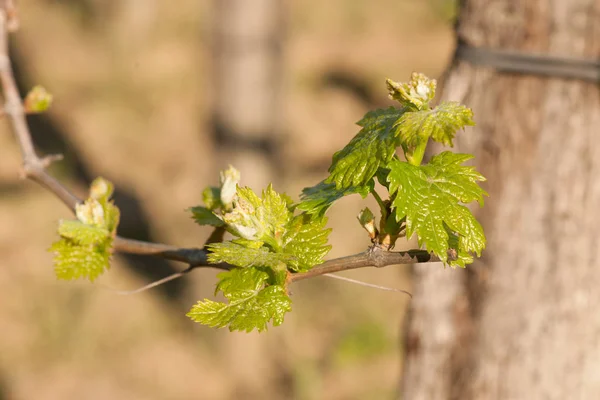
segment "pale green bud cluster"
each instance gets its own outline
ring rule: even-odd
[[[233,207],[232,211],[223,215],[223,221],[243,238],[249,240],[258,240],[259,237],[260,223],[256,215],[256,209],[250,202],[243,198],[236,195],[233,201]]]
[[[95,198],[89,198],[84,203],[76,205],[76,215],[78,220],[85,224],[90,225],[101,227],[105,224],[104,214],[104,210],[101,204]]]
[[[230,165],[228,169],[220,172],[220,186],[221,184],[220,197],[221,201],[225,208],[227,209],[231,208],[234,199],[236,195],[237,187],[241,177],[240,172],[236,169]]]
[[[110,198],[112,196],[114,188],[112,183],[100,177],[93,181],[90,187],[90,197],[97,200]]]
[[[437,83],[435,79],[430,79],[423,74],[414,72],[411,77],[411,81],[404,83],[400,83],[387,79],[386,81],[388,88],[390,98],[400,102],[405,106],[407,102],[414,106],[419,110],[428,108],[435,95],[436,87]]]

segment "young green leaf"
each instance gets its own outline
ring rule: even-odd
[[[252,248],[232,241],[227,242],[214,243],[207,246],[209,250],[208,261],[213,264],[226,263],[240,267],[263,266],[271,268],[275,268],[291,259],[291,255],[271,252],[267,247]]]
[[[261,289],[267,282],[269,278],[268,273],[256,268],[234,268],[232,269],[218,274],[219,281],[216,286],[215,295],[221,292],[228,299],[236,293],[240,292],[257,291]]]
[[[112,238],[109,238],[96,244],[84,243],[79,241],[66,238],[63,238],[53,243],[49,250],[55,253],[54,261],[55,263],[55,272],[58,279],[71,280],[81,278],[87,278],[92,282],[110,267],[110,263]]]
[[[322,181],[315,186],[303,189],[301,196],[301,201],[297,206],[298,209],[306,212],[320,219],[324,216],[329,207],[337,200],[345,196],[357,193],[361,195],[364,199],[373,189],[374,181],[370,180],[365,186],[356,187],[352,186],[348,188],[339,190],[334,183],[326,183]]]
[[[58,232],[61,237],[77,242],[83,245],[91,245],[105,241],[110,236],[110,232],[106,228],[92,225],[85,224],[80,221],[70,220],[60,220],[59,225]]]
[[[208,245],[209,252],[208,259],[210,263],[227,263],[241,267],[267,268],[278,276],[278,282],[285,278],[288,268],[297,271],[305,271],[322,262],[324,255],[331,249],[327,244],[327,238],[330,230],[325,228],[326,220],[322,218],[318,219],[305,213],[294,217],[293,212],[296,207],[288,196],[276,193],[270,184],[259,198],[250,188],[238,187],[236,195],[232,201],[232,210],[221,217],[228,231],[239,238],[232,241]],[[195,208],[205,213],[210,213],[209,209]]]
[[[271,320],[274,326],[280,326],[283,322],[285,313],[291,311],[291,301],[282,286],[270,286],[258,292],[246,292],[228,303],[217,302],[207,299],[198,302],[186,315],[194,321],[215,328],[221,328],[229,325],[229,331],[244,331],[249,332],[256,329],[260,332],[267,329],[267,323]]]
[[[455,135],[458,130],[468,125],[474,125],[472,117],[472,110],[456,102],[446,102],[431,110],[426,110],[407,112],[402,115],[395,125],[396,132],[404,144],[409,147],[417,146],[420,142],[425,141],[430,137],[436,141],[452,148]]]
[[[279,194],[269,185],[266,190],[262,194],[262,207],[257,210],[259,213],[260,217],[265,223],[266,227],[265,234],[268,235],[277,241],[279,241],[291,216],[291,213],[288,208],[288,196]]]
[[[219,275],[220,281],[217,287],[217,291],[222,291],[229,302],[224,304],[206,299],[195,304],[187,315],[194,321],[212,327],[222,327],[229,326],[230,331],[238,330],[249,332],[256,328],[259,332],[266,329],[268,321],[272,321],[273,325],[277,326],[283,323],[285,313],[291,311],[291,302],[283,286],[275,285],[265,286],[269,277],[267,273],[251,267],[242,269],[234,269]]]
[[[109,199],[113,191],[113,187],[111,183],[101,178],[97,178],[90,186],[90,196],[84,203],[76,205],[76,215],[78,220],[61,220],[58,229],[60,239],[54,243],[49,250],[55,253],[55,271],[58,279],[75,279],[84,277],[92,281],[109,268],[113,241],[119,221],[119,211]]]
[[[240,267],[266,267],[276,270],[288,268],[295,271],[306,271],[314,266],[323,262],[323,258],[331,248],[327,243],[328,236],[331,230],[326,228],[326,218],[316,219],[307,214],[302,214],[292,218],[282,233],[281,245],[279,249],[263,246],[263,242],[243,239],[227,242],[210,244],[207,248],[211,251],[208,256],[208,261],[214,264],[224,262]]]
[[[192,218],[200,225],[210,225],[216,227],[220,227],[226,224],[212,211],[208,208],[200,206],[196,206],[189,209],[192,213]]]
[[[394,126],[406,109],[387,108],[368,112],[362,120],[357,123],[363,129],[342,149],[334,154],[332,164],[329,169],[330,175],[324,182],[329,183],[335,183],[335,187],[339,191],[355,187],[363,187],[373,178],[380,165],[385,165],[390,161],[399,145],[399,141],[395,133]]]
[[[290,218],[291,213],[288,209],[287,198],[280,195],[269,185],[260,198],[249,188],[238,187],[237,191],[237,195],[233,201],[233,207],[232,211],[224,215],[223,219],[231,233],[243,238],[250,240],[259,240],[267,243],[276,248],[279,246],[284,229]]]
[[[464,268],[469,264],[473,262],[473,256],[468,252],[463,249],[460,245],[459,240],[459,236],[453,232],[446,226],[446,230],[449,236],[448,244],[449,246],[448,254],[451,265],[458,266]]]
[[[458,236],[458,255],[474,252],[479,256],[485,245],[485,237],[480,224],[466,207],[460,204],[477,201],[483,206],[483,196],[488,194],[476,183],[486,179],[473,168],[459,165],[473,157],[469,155],[444,152],[432,158],[428,165],[416,166],[395,159],[389,166],[391,171],[387,178],[390,183],[390,193],[397,196],[392,203],[397,221],[406,217],[406,232],[409,239],[416,231],[420,245],[424,244],[428,251],[432,251],[444,262],[454,266],[463,264],[454,260],[448,260],[448,252],[450,248],[450,237],[447,228]]]
[[[331,246],[327,244],[329,234],[332,230],[326,228],[327,218],[315,219],[306,214],[301,214],[293,218],[288,225],[283,238],[283,249],[284,253],[293,256],[287,263],[288,268],[294,271],[306,271],[323,262],[323,257],[330,251]]]

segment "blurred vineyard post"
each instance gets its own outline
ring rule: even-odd
[[[593,399],[600,393],[600,290],[600,139],[600,96],[597,83],[533,74],[506,73],[456,58],[445,81],[444,98],[473,106],[477,126],[467,134],[459,136],[457,151],[475,154],[477,167],[488,179],[489,200],[478,216],[488,236],[488,246],[482,258],[464,272],[430,268],[415,268],[415,286],[406,335],[406,365],[403,388],[403,399]],[[596,0],[547,1],[465,0],[459,10],[457,36],[469,46],[596,60],[600,53],[600,3]]]
[[[281,129],[282,111],[282,85],[283,59],[282,55],[285,36],[284,2],[277,0],[260,0],[256,1],[236,0],[216,0],[212,3],[214,8],[213,29],[213,79],[213,126],[217,147],[222,159],[233,165],[244,174],[244,183],[256,189],[266,187],[268,183],[274,181],[274,165],[277,157],[278,135]],[[227,165],[219,165],[222,170]]]

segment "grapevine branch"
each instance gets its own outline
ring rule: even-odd
[[[8,118],[11,129],[19,145],[23,161],[23,178],[33,180],[51,192],[74,213],[75,207],[83,201],[47,172],[46,168],[53,162],[62,159],[62,155],[50,155],[43,157],[37,155],[26,118],[26,111],[16,85],[9,54],[8,34],[18,28],[18,21],[16,11],[12,0],[0,0],[2,6],[0,10],[0,80],[5,102],[1,113]],[[391,252],[372,246],[366,252],[327,261],[306,272],[290,274],[289,283],[331,273],[366,267],[384,267],[389,265],[431,262],[436,262],[440,259],[423,250],[414,250],[402,252]],[[172,276],[165,278],[171,280],[183,275],[199,267],[207,267],[228,270],[234,266],[225,263],[209,264],[206,250],[202,248],[182,248],[166,244],[146,242],[117,236],[114,242],[114,248],[117,252],[155,256],[188,264],[188,268]],[[223,231],[218,229],[207,239],[207,244],[221,240]],[[162,280],[150,284],[152,288]]]

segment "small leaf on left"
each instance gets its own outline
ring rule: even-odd
[[[52,244],[49,250],[54,253],[55,271],[57,278],[68,280],[82,278],[86,278],[93,281],[109,268],[112,251],[112,245],[119,219],[119,211],[108,197],[112,192],[112,183],[99,178],[92,183],[90,197],[84,203],[77,205],[77,214],[78,220],[61,220],[58,228],[59,240]]]
[[[209,209],[205,207],[200,206],[189,208],[192,213],[192,218],[200,225],[210,225],[216,227],[220,227],[226,225],[214,212]]]

